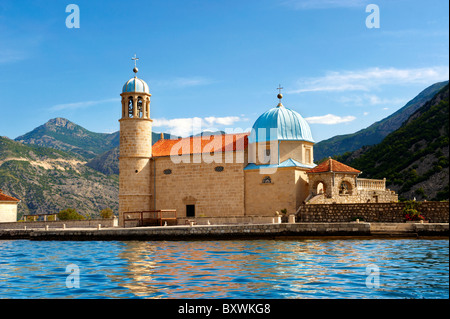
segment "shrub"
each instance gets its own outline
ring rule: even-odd
[[[405,201],[405,206],[403,210],[404,216],[406,221],[418,221],[423,220],[425,219],[423,215],[417,210],[419,203],[415,201]]]
[[[76,211],[76,210],[72,208],[68,208],[68,209],[63,210],[58,213],[58,219],[61,220],[84,220],[85,218],[84,216],[77,212]]]
[[[105,219],[109,219],[114,217],[113,210],[110,208],[106,208],[102,210],[101,210],[100,214],[101,218]]]

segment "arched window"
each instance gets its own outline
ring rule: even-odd
[[[316,194],[322,194],[326,192],[326,187],[325,183],[321,182],[319,182],[316,187]]]
[[[140,118],[144,117],[143,116],[143,101],[141,97],[138,97],[137,104],[137,116]]]
[[[128,116],[129,118],[133,118],[133,97],[129,97],[128,100]]]
[[[339,187],[339,194],[342,195],[347,195],[351,194],[351,187],[350,183],[346,182],[347,181],[342,181]]]
[[[269,176],[265,176],[262,181],[263,184],[268,184],[272,183],[271,177]]]

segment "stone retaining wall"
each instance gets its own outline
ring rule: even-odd
[[[400,223],[395,230],[389,228],[375,227],[370,223],[300,223],[290,224],[284,223],[280,224],[227,225],[189,226],[146,227],[124,228],[78,229],[42,229],[26,230],[22,229],[8,230],[0,230],[0,239],[57,240],[208,240],[231,239],[276,239],[294,237],[310,238],[320,236],[363,237],[371,237],[382,236],[393,237],[443,236],[449,236],[449,224],[412,224]],[[396,224],[388,223],[390,227]]]
[[[11,230],[0,230],[0,239],[19,239],[42,240],[184,240],[201,239],[205,240],[212,239],[241,239],[262,238],[284,236],[355,236],[370,235],[370,224],[366,223],[328,223],[286,224],[281,224],[224,225],[212,225],[206,226],[202,225],[192,226],[171,226],[122,228],[88,229],[52,229],[46,230],[42,229],[28,230],[21,229]]]
[[[403,210],[406,203],[399,202],[397,203],[369,203],[347,204],[309,204],[301,206],[297,215],[297,222],[349,222],[358,218],[362,221],[371,222],[400,223],[405,221]],[[418,202],[418,209],[428,222],[433,223],[449,223],[449,202]]]

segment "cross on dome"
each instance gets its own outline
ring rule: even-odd
[[[138,71],[138,69],[136,65],[137,61],[138,60],[140,59],[136,57],[136,53],[133,58],[130,59],[134,60],[134,67],[133,72],[136,74]]]

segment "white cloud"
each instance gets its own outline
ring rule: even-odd
[[[356,119],[356,117],[352,116],[343,116],[343,117],[331,114],[326,114],[328,115],[309,117],[305,118],[308,123],[313,124],[322,124],[331,125],[343,123],[350,122]]]
[[[199,133],[203,131],[215,131],[220,130],[214,126],[230,126],[237,122],[243,120],[239,117],[233,116],[223,117],[219,117],[209,116],[211,117],[199,118],[201,117],[185,118],[170,119],[168,120],[163,118],[161,119],[154,119],[153,126],[156,127],[162,127],[166,129],[171,135],[180,136],[185,136],[194,135]]]
[[[288,93],[319,92],[320,91],[365,91],[385,85],[412,84],[416,83],[423,84],[428,84],[449,79],[449,70],[448,66],[439,66],[437,67],[405,69],[389,68],[379,68],[377,67],[354,71],[331,71],[321,77],[316,78],[302,79],[297,82],[298,88],[289,91]]]
[[[85,101],[72,103],[68,103],[55,105],[49,108],[50,111],[72,110],[77,109],[84,108],[95,105],[112,102],[120,102],[120,98],[112,98],[110,99]]]
[[[364,93],[364,94],[346,96],[342,96],[337,99],[338,102],[345,104],[350,104],[358,106],[362,106],[371,105],[369,106],[378,105],[392,105],[397,106],[404,105],[409,99],[397,98],[381,98],[377,95]]]

